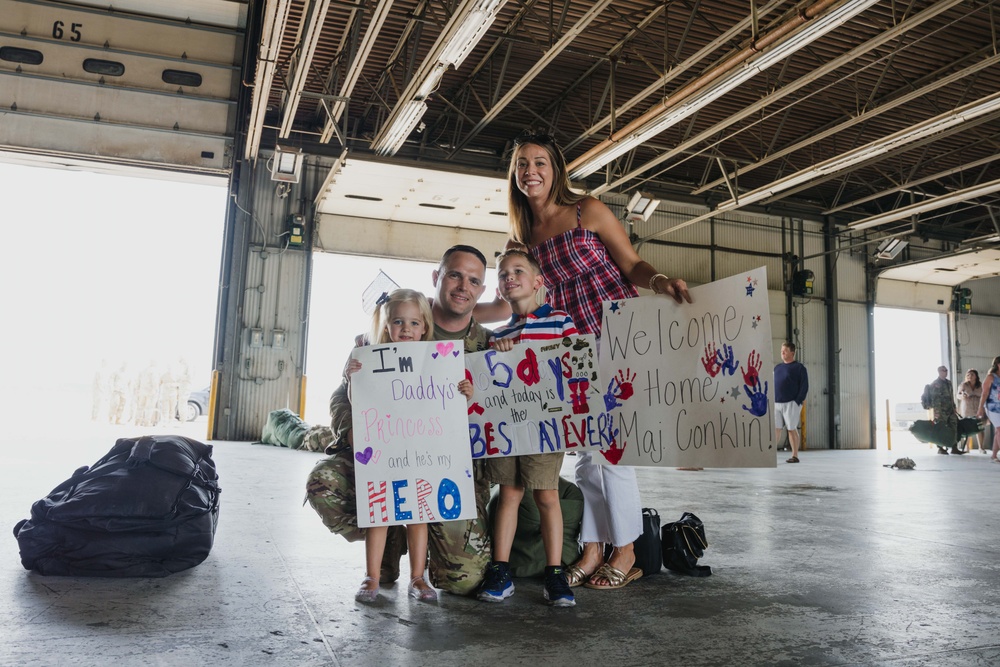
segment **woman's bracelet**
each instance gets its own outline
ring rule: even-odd
[[[657,273],[653,275],[649,282],[649,289],[656,294],[662,294],[656,288],[655,284],[658,278],[662,278],[666,280],[670,280],[667,276],[661,273]]]

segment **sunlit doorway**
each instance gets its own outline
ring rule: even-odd
[[[433,295],[432,273],[437,267],[437,263],[387,259],[383,258],[325,253],[314,254],[307,350],[307,382],[304,420],[310,424],[329,424],[329,400],[332,393],[340,384],[343,370],[357,335],[370,329],[372,318],[362,307],[362,296],[365,289],[382,272],[401,287],[419,290],[429,297]],[[487,270],[483,300],[493,300],[497,282],[494,270]]]
[[[162,180],[162,172],[131,170],[146,177],[0,163],[0,179],[4,191],[3,213],[9,246],[0,270],[4,324],[0,329],[0,344],[7,360],[2,391],[6,433],[74,433],[84,426],[109,424],[109,375],[122,368],[126,383],[135,381],[141,369],[154,365],[158,380],[170,366],[187,365],[192,392],[204,388],[210,381],[227,190],[225,179]],[[118,438],[135,435],[126,411]],[[199,418],[200,436],[205,435],[204,414]]]
[[[914,447],[928,447],[917,441],[907,430],[913,420],[929,418],[919,403],[923,388],[937,378],[937,368],[942,365],[950,367],[947,333],[947,315],[940,313],[881,307],[877,307],[874,312],[877,445],[879,449],[886,449],[890,435],[893,451]],[[955,379],[950,373],[949,377],[954,383]]]

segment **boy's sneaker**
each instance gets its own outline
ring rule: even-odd
[[[493,602],[500,602],[514,594],[514,585],[510,575],[509,566],[505,563],[491,562],[487,568],[484,576],[484,580],[480,587],[477,597],[480,601]]]
[[[550,605],[560,607],[568,607],[576,605],[574,595],[567,582],[565,573],[563,568],[559,567],[547,567],[546,570],[544,584],[544,597]]]

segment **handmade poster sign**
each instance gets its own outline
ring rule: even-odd
[[[523,342],[509,352],[489,351],[467,355],[466,361],[475,389],[469,413],[469,434],[473,458],[513,456],[576,450],[610,444],[595,345],[595,336],[571,336],[560,340]]]
[[[604,320],[600,354],[602,375],[612,383],[608,395],[615,397],[611,415],[614,444],[603,449],[595,458],[599,463],[617,465],[721,467],[774,467],[776,463],[772,407],[772,346],[766,274],[764,267],[691,289],[693,304],[678,304],[659,295],[604,303]]]
[[[360,361],[363,368],[352,375],[351,383],[358,526],[363,527],[469,519],[477,517],[471,459],[468,444],[467,399],[457,390],[457,383],[466,376],[461,344],[450,341],[423,342],[391,343],[355,348],[351,356]]]

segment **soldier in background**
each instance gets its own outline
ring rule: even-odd
[[[92,383],[92,409],[91,420],[97,422],[102,411],[102,407],[107,401],[109,397],[109,379],[107,376],[107,359],[102,359],[100,368],[95,372]]]
[[[941,365],[938,369],[938,377],[926,389],[928,408],[933,409],[933,422],[940,428],[944,427],[952,434],[949,440],[951,454],[966,454],[957,448],[958,436],[958,417],[954,398],[955,394],[951,381],[947,379],[948,373],[947,367]],[[938,444],[938,454],[948,454],[949,450],[945,446]]]
[[[119,368],[111,373],[109,380],[110,395],[109,398],[109,410],[108,417],[109,423],[117,425],[122,424],[129,391],[128,372],[127,363],[123,362]]]
[[[156,403],[158,394],[158,383],[155,362],[151,361],[138,375],[135,388],[135,409],[134,418],[136,426],[151,426],[155,424]]]
[[[177,404],[179,417],[182,422],[186,421],[187,417],[187,404],[190,397],[190,375],[188,363],[183,357],[179,357],[177,361],[177,369],[175,373],[175,379],[177,383]]]
[[[162,423],[167,424],[177,420],[178,402],[178,385],[169,366],[160,377],[159,381],[158,396],[158,416],[157,423]]]

